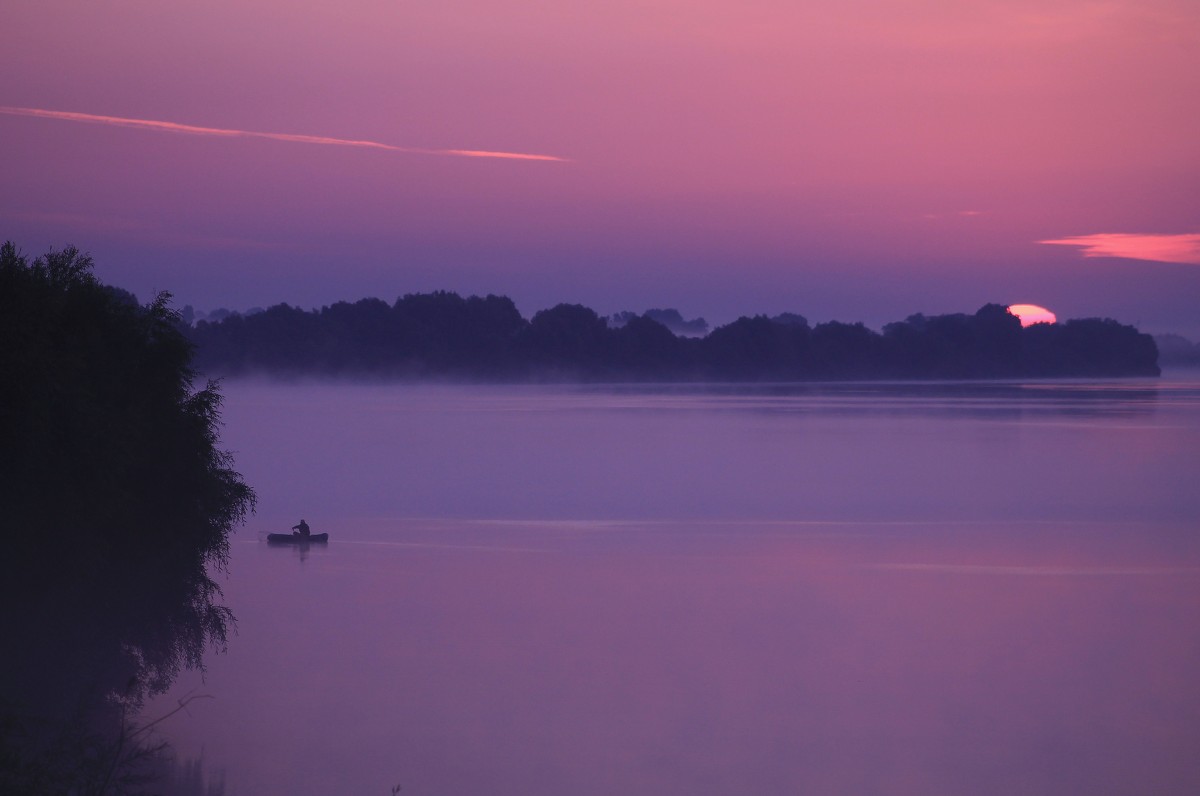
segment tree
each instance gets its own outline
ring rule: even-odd
[[[603,371],[610,335],[606,322],[591,309],[581,305],[564,303],[536,313],[522,333],[519,343],[528,363],[537,371],[553,373],[572,373],[578,376],[594,376]]]
[[[1111,319],[1088,318],[1070,320],[1063,324],[1034,324],[1024,330],[1023,351],[1026,372],[1036,376],[1061,376],[1092,377],[1114,375],[1157,376],[1161,373],[1158,363],[1158,350],[1153,338],[1131,326],[1123,325]]]
[[[812,374],[822,378],[869,378],[882,372],[884,364],[881,349],[882,338],[861,323],[848,324],[830,320],[813,328],[810,340]]]
[[[922,314],[911,315],[906,321],[887,324],[884,328],[883,340],[893,376],[905,378],[1005,378],[1021,375],[1021,346],[1022,330],[1019,319],[1000,304],[986,304],[973,315],[959,313],[927,317]]]
[[[806,323],[777,322],[762,315],[751,317],[742,317],[731,323],[716,329],[700,342],[712,377],[721,380],[791,380],[801,377],[804,365],[803,358],[807,352],[809,333]]]
[[[30,261],[9,242],[0,249],[0,490],[6,521],[5,555],[0,556],[0,634],[7,646],[0,688],[0,713],[37,716],[40,728],[86,706],[137,705],[147,694],[165,690],[181,667],[200,667],[207,648],[224,645],[232,618],[210,573],[227,565],[229,533],[253,508],[255,497],[218,444],[220,396],[215,382],[194,390],[190,347],[164,294],[142,307],[125,292],[103,285],[92,274],[92,259],[71,247]],[[15,735],[0,736],[0,753],[12,757]],[[37,732],[25,739],[36,746]]]
[[[740,318],[699,338],[695,327],[680,331],[679,323],[707,326],[702,319],[684,322],[677,310],[648,310],[643,316],[628,311],[602,318],[585,305],[561,304],[524,319],[509,298],[491,295],[484,298],[440,292],[402,295],[391,307],[377,298],[339,304],[308,312],[282,304],[254,315],[233,314],[218,322],[201,321],[188,331],[200,351],[199,367],[231,375],[255,371],[269,374],[383,378],[514,380],[650,380],[785,381],[811,379],[944,379],[1156,375],[1157,348],[1150,337],[1113,321],[1084,320],[1024,328],[1003,304],[986,304],[973,314],[911,315],[904,321],[886,324],[881,335],[859,323],[826,322],[810,327],[804,316],[794,313]]]
[[[643,380],[661,380],[667,378],[686,378],[689,374],[689,340],[677,337],[667,326],[646,314],[628,319],[622,327],[609,331],[612,371],[624,378]]]

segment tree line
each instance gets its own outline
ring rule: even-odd
[[[1110,319],[1084,319],[1025,327],[1001,304],[987,304],[973,314],[913,315],[877,332],[860,323],[827,322],[811,326],[800,314],[742,317],[703,336],[677,335],[649,314],[622,313],[616,324],[581,304],[560,304],[524,319],[510,298],[492,295],[465,297],[445,291],[404,295],[391,304],[375,297],[310,310],[279,304],[252,315],[231,314],[216,321],[200,321],[184,330],[196,347],[196,367],[216,375],[266,374],[284,377],[314,376],[505,381],[789,381],[796,380],[1159,376],[1156,344],[1150,336]]]
[[[1159,351],[1159,361],[1161,365],[1169,367],[1178,367],[1195,368],[1200,367],[1200,343],[1196,343],[1180,335],[1174,334],[1162,334],[1153,336]]]

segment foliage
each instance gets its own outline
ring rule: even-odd
[[[973,315],[955,314],[929,317],[919,314],[911,316],[904,322],[885,325],[884,334],[890,355],[898,374],[928,378],[950,378],[1011,377],[1024,375],[1022,360],[1022,328],[1019,319],[1009,313],[1004,306],[989,303]]]
[[[652,310],[640,316],[626,311],[605,319],[582,305],[561,304],[524,320],[509,299],[495,296],[462,298],[452,293],[405,295],[391,307],[375,298],[309,312],[282,305],[250,317],[230,316],[219,322],[200,321],[190,332],[198,347],[200,367],[227,374],[263,372],[284,376],[320,375],[508,380],[657,380],[781,381],[813,379],[1010,378],[1019,377],[1157,375],[1157,350],[1151,337],[1111,320],[1086,320],[1025,328],[1002,304],[987,304],[973,314],[913,315],[876,333],[861,324],[832,321],[811,327],[803,316],[794,313],[740,318],[701,337],[675,334],[682,318],[676,310]]]
[[[683,318],[682,314],[675,308],[653,308],[647,310],[642,314],[630,311],[623,311],[607,317],[606,322],[610,327],[616,329],[624,326],[635,319],[646,318],[654,321],[665,327],[674,334],[688,337],[703,336],[709,331],[709,326],[706,320],[700,317],[689,320]]]
[[[1160,353],[1160,363],[1166,366],[1200,367],[1200,345],[1184,337],[1174,334],[1164,334],[1153,336]]]
[[[255,495],[232,468],[231,456],[218,448],[220,395],[214,382],[194,391],[191,350],[164,293],[143,307],[128,293],[103,285],[92,275],[92,260],[71,247],[30,261],[8,242],[0,250],[0,492],[7,522],[6,551],[0,558],[0,630],[8,646],[0,696],[43,717],[67,717],[86,705],[113,703],[134,707],[149,693],[164,690],[182,666],[201,667],[205,650],[225,643],[232,619],[209,572],[227,565],[229,534],[253,507]]]

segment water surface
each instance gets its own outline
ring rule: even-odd
[[[205,693],[165,728],[176,747],[224,773],[227,793],[388,793],[394,783],[415,794],[1021,793],[1025,794],[1194,793],[1200,790],[1200,533],[1200,383],[1166,380],[1110,382],[807,385],[760,387],[434,387],[226,384],[225,442],[260,495],[260,512],[236,538],[224,587],[240,627],[226,654],[211,658],[207,678],[185,676],[151,713],[190,693]],[[271,549],[259,539],[302,518],[333,537],[327,549]]]

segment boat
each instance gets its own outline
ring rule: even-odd
[[[328,542],[328,533],[312,534],[308,536],[302,536],[298,533],[284,534],[271,533],[267,535],[267,543],[272,544],[305,545],[310,544],[324,544]]]

